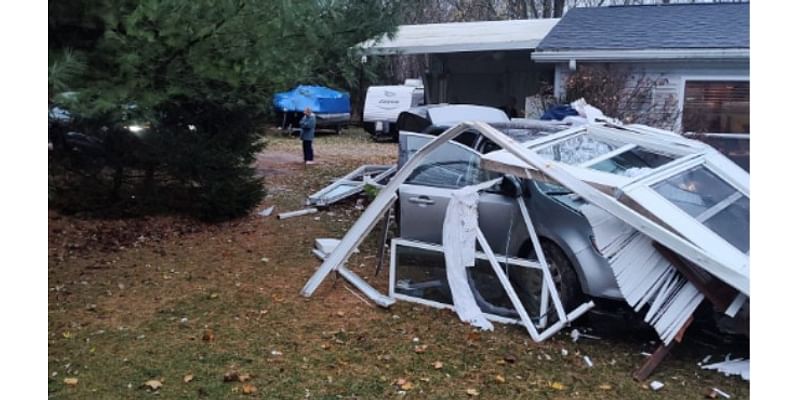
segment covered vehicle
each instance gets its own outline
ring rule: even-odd
[[[284,129],[295,129],[298,125],[304,111],[308,106],[317,117],[317,127],[334,129],[338,132],[349,123],[351,110],[349,94],[321,86],[300,85],[287,92],[278,93],[273,96],[272,105],[278,116]]]

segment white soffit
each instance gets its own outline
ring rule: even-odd
[[[533,50],[550,31],[560,19],[536,19],[468,22],[412,25],[400,25],[394,38],[389,40],[386,36],[377,40],[368,40],[360,44],[368,55],[442,53],[505,50]]]

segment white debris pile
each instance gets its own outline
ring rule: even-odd
[[[734,375],[739,375],[743,379],[749,381],[750,379],[750,360],[748,359],[739,358],[731,360],[726,357],[726,360],[722,362],[700,366],[702,369],[711,370],[715,370],[727,376]]]

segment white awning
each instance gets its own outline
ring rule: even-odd
[[[414,25],[400,25],[393,40],[385,36],[377,40],[369,40],[360,44],[368,55],[443,53],[460,52],[488,51],[507,50],[533,50],[557,23],[560,19],[538,19],[470,22]]]

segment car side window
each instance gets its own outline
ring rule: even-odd
[[[430,153],[426,158],[411,174],[406,182],[408,184],[438,187],[443,188],[459,188],[476,184],[484,180],[485,174],[478,168],[480,156],[474,151],[462,145],[452,142],[448,142]]]

